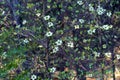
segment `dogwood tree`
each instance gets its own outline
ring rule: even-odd
[[[86,80],[86,76],[87,72],[92,71],[97,71],[101,70],[102,74],[102,80],[104,77],[106,67],[112,67],[113,73],[113,79],[115,80],[115,64],[119,61],[120,57],[119,51],[120,31],[119,27],[120,23],[119,12],[119,4],[120,4],[119,0],[90,0],[61,0],[63,1],[55,0],[1,0],[0,4],[1,4],[0,9],[1,23],[0,28],[1,26],[0,45],[1,55],[5,55],[12,54],[10,55],[20,56],[24,57],[24,61],[20,63],[22,66],[20,70],[21,71],[29,70],[27,77],[29,73],[34,75],[36,80],[37,77],[43,79],[51,79],[53,73],[57,70],[63,72],[66,67],[73,69],[77,72],[77,78],[80,80]],[[72,80],[67,76],[71,76],[71,74],[67,74],[69,75],[59,77],[57,78],[68,80]],[[13,71],[17,71],[19,67],[17,63],[17,68]],[[17,53],[16,55],[13,53]],[[22,72],[19,74],[23,74]]]

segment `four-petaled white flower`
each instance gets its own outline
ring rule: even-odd
[[[112,13],[110,12],[108,12],[106,13],[108,17],[111,17]]]
[[[109,25],[103,25],[102,27],[104,30],[108,30],[110,28]]]
[[[100,53],[95,51],[92,53],[95,54],[95,57],[100,57]]]
[[[118,60],[120,59],[120,55],[117,54],[116,56]]]
[[[48,27],[52,27],[53,25],[53,23],[52,22],[48,22]]]
[[[52,52],[55,53],[58,51],[59,51],[59,47],[57,46],[55,47],[54,47]]]
[[[84,1],[81,0],[77,1],[78,6],[79,5],[82,5],[84,3],[82,2]]]
[[[112,52],[111,54],[111,52],[108,52],[106,53],[105,54],[106,57],[111,57]]]
[[[71,41],[67,43],[67,46],[73,48],[74,47],[74,43]]]
[[[75,25],[74,27],[75,29],[79,29],[79,25]]]
[[[103,44],[102,47],[105,48],[107,47],[106,44]]]
[[[17,25],[16,28],[20,28],[20,25]]]
[[[53,66],[50,70],[51,73],[54,73],[56,70],[55,66],[54,68]]]
[[[98,6],[97,11],[98,15],[100,15],[105,14],[103,13],[107,10],[105,9],[104,9],[100,6]]]
[[[55,44],[59,46],[60,45],[62,45],[62,40],[58,40],[54,43],[57,43]]]
[[[28,39],[24,39],[23,41],[24,43],[28,43],[29,42]]]
[[[83,19],[79,19],[79,21],[81,24],[85,22],[85,20]]]
[[[38,79],[37,78],[37,76],[33,74],[32,76],[31,74],[31,79],[34,80]]]
[[[90,4],[89,5],[89,11],[94,11],[94,7]]]
[[[54,34],[50,31],[48,31],[45,35],[48,37],[52,36]]]
[[[91,34],[95,33],[96,29],[90,29],[86,32],[88,32],[88,34],[93,35]]]
[[[46,16],[44,16],[44,20],[49,20],[50,18],[50,16],[48,15]]]
[[[25,21],[24,19],[22,23],[23,25],[27,23],[26,19]]]
[[[35,14],[39,17],[41,14],[42,13],[39,13]]]

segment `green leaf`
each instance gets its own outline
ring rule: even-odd
[[[47,0],[47,2],[51,2],[51,0]]]

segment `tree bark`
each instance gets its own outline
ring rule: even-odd
[[[18,0],[6,0],[6,2],[8,5],[10,9],[11,13],[11,15],[13,18],[14,23],[13,24],[22,26],[22,18],[20,16],[20,7],[19,9],[20,4]]]

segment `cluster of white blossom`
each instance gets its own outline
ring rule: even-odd
[[[91,34],[95,33],[96,29],[90,29],[86,32],[88,32],[88,34],[93,35]]]
[[[100,6],[98,6],[97,10],[96,10],[98,15],[101,15],[105,13],[106,9],[105,9]]]
[[[101,28],[105,30],[108,30],[112,28],[114,26],[110,25],[103,25]]]
[[[28,39],[24,39],[23,41],[25,44],[29,42],[29,40]]]
[[[59,39],[54,43],[56,44],[54,48],[53,49],[52,53],[55,53],[59,51],[59,47],[58,46],[62,45],[63,41]]]
[[[50,72],[53,73],[57,70],[55,69],[57,68],[53,67],[51,69],[50,67]]]
[[[98,6],[96,10],[97,14],[99,15],[103,15],[106,11],[106,15],[109,17],[111,17],[112,14],[111,11],[107,11],[107,10],[100,6]],[[94,10],[95,12],[95,10],[92,4],[89,4],[89,11],[93,12]]]
[[[52,36],[53,34],[53,32],[49,31],[48,32],[47,31],[45,35],[48,37]],[[48,15],[46,16],[44,16],[44,20],[48,21],[50,18],[50,16]],[[52,27],[54,24],[53,23],[49,21],[48,24],[47,22],[48,27]]]
[[[111,17],[112,13],[110,11],[106,13],[108,17]]]
[[[100,57],[100,53],[95,51],[92,53],[96,56],[94,57]]]

